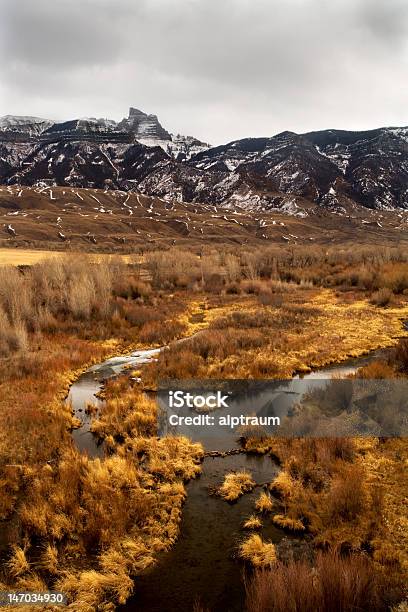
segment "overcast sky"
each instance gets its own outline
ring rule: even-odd
[[[86,116],[108,117],[118,120],[127,114],[130,105],[158,115],[164,127],[170,131],[193,135],[214,144],[248,136],[272,135],[284,130],[303,131],[328,128],[362,129],[387,125],[408,125],[408,0],[0,0],[0,114],[23,114],[62,119]]]

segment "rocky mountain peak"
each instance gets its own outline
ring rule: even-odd
[[[157,115],[151,114],[147,114],[138,109],[131,107],[129,110],[129,116],[121,121],[118,125],[118,129],[123,129],[132,133],[136,139],[144,144],[150,144],[150,141],[158,140],[171,141],[171,134],[165,130],[159,121]]]

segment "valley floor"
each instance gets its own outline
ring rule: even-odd
[[[157,360],[132,373],[131,378],[141,376],[144,389],[154,389],[158,378],[283,378],[382,347],[394,347],[408,332],[402,323],[408,319],[407,289],[400,285],[408,280],[406,262],[379,263],[370,291],[365,287],[371,266],[364,262],[359,277],[348,284],[348,274],[359,275],[359,265],[318,263],[304,267],[295,261],[268,277],[248,259],[254,278],[241,277],[238,261],[228,254],[217,264],[185,254],[175,254],[184,264],[175,268],[170,254],[157,254],[143,264],[145,275],[138,264],[59,260],[33,266],[22,274],[5,266],[2,278],[0,331],[3,341],[0,362],[0,552],[2,556],[1,587],[34,590],[58,587],[68,594],[72,610],[86,612],[97,609],[113,610],[118,603],[124,603],[133,590],[133,577],[144,572],[176,542],[185,494],[185,483],[200,473],[204,449],[183,438],[156,438],[156,404],[126,375],[106,384],[104,410],[93,418],[93,428],[108,450],[103,459],[82,456],[72,444],[71,429],[78,425],[63,400],[72,381],[90,364],[140,348],[170,345],[171,350],[162,352]],[[376,558],[376,539],[362,532],[361,541],[368,537],[374,561],[394,575],[396,584],[407,565],[404,510],[407,445],[402,439],[354,450],[343,461],[331,447],[315,449],[294,446],[289,452],[265,446],[260,453],[275,453],[289,479],[289,490],[271,481],[264,505],[275,490],[278,509],[270,516],[285,529],[295,524],[295,533],[304,516],[310,516],[310,536],[318,540],[330,531],[331,544],[337,544],[330,519],[320,514],[327,495],[362,466],[361,478],[374,504],[371,485],[378,481],[384,493],[384,523],[377,523],[394,554],[379,546]],[[370,506],[366,512],[359,507],[350,520],[346,513],[335,517],[347,531],[363,523],[376,510]],[[275,562],[263,543],[251,540],[247,560],[260,559],[259,568]],[[311,490],[293,471],[294,463],[307,457],[309,461],[307,479],[320,478],[322,489]],[[341,278],[337,286],[321,286],[309,277]],[[383,376],[396,375],[395,365],[383,364],[378,367]],[[396,289],[383,287],[384,279],[394,279]],[[259,515],[265,522],[270,520],[267,506]]]

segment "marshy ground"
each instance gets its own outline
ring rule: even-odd
[[[86,256],[62,256],[21,269],[6,266],[0,269],[0,490],[2,587],[35,590],[59,588],[68,594],[72,611],[108,610],[125,603],[133,591],[137,604],[139,574],[143,609],[154,609],[143,585],[152,569],[176,545],[186,492],[186,483],[200,476],[204,451],[201,445],[180,437],[156,438],[156,402],[141,391],[155,388],[158,378],[285,378],[382,347],[393,349],[385,360],[372,363],[360,374],[369,378],[406,377],[408,370],[407,332],[402,322],[408,318],[408,265],[405,252],[394,247],[384,249],[276,248],[247,250],[201,251],[172,249],[151,252],[143,258],[87,260]],[[275,441],[247,435],[239,459],[205,459],[223,464],[213,484],[221,493],[213,502],[224,506],[223,517],[245,527],[234,551],[224,551],[233,567],[248,567],[246,609],[251,610],[331,609],[328,593],[343,592],[340,611],[351,605],[370,610],[388,609],[402,600],[407,558],[405,509],[407,446],[405,440],[299,440],[279,445]],[[107,450],[100,459],[80,454],[70,434],[77,422],[64,400],[71,382],[90,365],[132,350],[170,345],[155,361],[105,384],[103,409],[92,417],[92,428]],[[290,601],[275,596],[295,575],[301,577]],[[286,535],[297,540],[297,553],[291,556],[279,542]],[[262,489],[252,486],[260,479],[258,460],[267,466]],[[346,576],[349,590],[335,576]],[[244,517],[236,510],[245,506]]]

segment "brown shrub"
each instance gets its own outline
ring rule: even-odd
[[[324,388],[316,388],[310,392],[310,397],[317,402],[320,409],[327,415],[334,415],[348,409],[351,403],[353,396],[353,381],[349,379],[337,379],[333,378]]]
[[[161,314],[158,309],[150,306],[141,305],[130,300],[125,301],[120,301],[118,305],[121,316],[125,318],[132,326],[141,327],[145,324],[161,320]]]
[[[352,465],[347,466],[343,466],[343,468],[333,480],[327,498],[327,506],[330,522],[349,521],[353,520],[361,513],[365,506],[366,498],[363,483],[364,482],[362,470],[358,466]]]
[[[391,290],[387,288],[383,288],[378,291],[372,295],[371,299],[371,303],[378,306],[383,307],[389,305],[392,299],[393,294]]]
[[[194,253],[177,249],[173,249],[169,251],[160,251],[149,253],[146,257],[146,265],[151,275],[153,285],[157,287],[185,286],[201,279],[202,275],[201,261]]]
[[[392,355],[390,361],[395,364],[398,370],[403,373],[408,373],[408,339],[401,339],[398,344],[394,350]]]
[[[108,260],[94,263],[86,257],[67,256],[48,260],[21,272],[15,267],[4,267],[0,269],[0,332],[3,355],[20,350],[25,350],[28,346],[29,334],[40,331],[54,332],[59,328],[70,325],[74,321],[106,320],[111,314],[112,285],[113,271]]]
[[[389,288],[394,294],[402,294],[408,287],[408,266],[405,264],[397,263],[392,264],[385,265],[382,271],[380,283],[384,286]]]
[[[233,327],[241,329],[269,327],[274,325],[276,320],[272,311],[269,311],[264,309],[260,309],[255,311],[235,311],[224,317],[220,317],[216,319],[211,323],[211,327],[215,329],[224,329],[228,327]]]
[[[288,472],[291,477],[301,481],[303,485],[311,486],[316,490],[320,491],[331,476],[337,472],[337,467],[338,459],[347,462],[351,462],[355,453],[355,449],[353,441],[348,438],[305,438],[287,441],[283,454]]]
[[[383,361],[375,361],[361,368],[359,368],[356,374],[356,378],[371,379],[385,379],[394,377],[395,373],[394,368],[390,365]]]
[[[204,287],[207,292],[212,293],[220,293],[224,286],[224,279],[222,275],[218,273],[212,273],[209,277],[205,279]]]
[[[235,295],[239,295],[241,293],[241,289],[239,283],[235,282],[231,282],[226,285],[225,290],[227,294]]]
[[[16,351],[27,349],[27,331],[24,323],[20,320],[11,323],[0,304],[0,356],[4,357]]]
[[[394,600],[399,594],[394,592],[392,583],[377,573],[371,560],[367,556],[356,554],[344,557],[334,552],[318,554],[315,568],[305,561],[292,561],[286,565],[280,562],[271,570],[256,571],[252,578],[245,581],[246,595],[246,612],[349,612],[353,610],[364,610],[375,612],[383,612],[388,609],[389,602]]]
[[[141,329],[139,335],[139,340],[144,344],[156,344],[163,345],[172,341],[182,335],[186,328],[183,323],[175,321],[152,321],[144,324]]]
[[[241,350],[246,350],[261,347],[264,343],[264,338],[260,331],[252,330],[248,330],[242,331],[229,328],[221,331],[215,330],[204,331],[187,342],[190,349],[206,360],[210,358],[223,360],[227,357],[236,353]]]
[[[252,295],[258,295],[263,291],[264,287],[264,283],[261,281],[254,280],[251,280],[247,281],[242,281],[241,285],[243,292]]]
[[[127,299],[133,299],[146,298],[151,295],[151,287],[149,283],[135,279],[128,275],[124,274],[115,278],[113,286],[113,293],[115,296]]]
[[[366,556],[355,554],[344,558],[335,552],[327,554],[318,554],[316,566],[320,585],[321,609],[326,610],[341,611],[363,609],[372,611],[384,609],[380,597],[380,580],[371,561]]]
[[[315,587],[310,565],[305,562],[292,562],[286,566],[280,562],[271,570],[259,570],[254,573],[253,577],[245,582],[246,596],[246,612],[319,612],[319,593]]]
[[[270,306],[274,308],[281,308],[283,304],[283,295],[280,293],[275,293],[264,291],[258,294],[258,301],[264,306]]]
[[[187,348],[180,346],[168,349],[161,352],[156,363],[148,364],[144,370],[144,380],[147,387],[155,387],[157,383],[158,372],[162,380],[180,380],[193,378],[199,375],[200,369],[204,363],[202,358]]]
[[[259,379],[267,377],[274,378],[278,377],[281,373],[281,369],[273,357],[262,356],[260,355],[255,358],[250,367],[250,375],[252,378]]]

